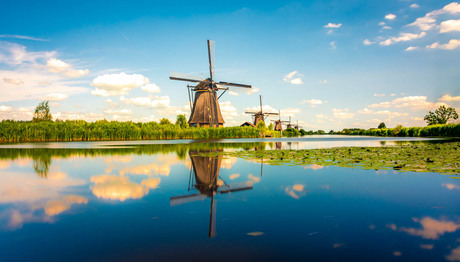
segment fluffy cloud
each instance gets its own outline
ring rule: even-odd
[[[395,15],[390,13],[390,14],[385,15],[385,19],[389,20],[393,20],[398,16]]]
[[[65,94],[53,93],[49,93],[51,94],[48,94],[39,98],[40,100],[47,101],[62,101],[68,98],[69,96]]]
[[[132,74],[120,73],[118,74],[105,74],[97,77],[92,81],[91,85],[97,89],[92,91],[91,90],[91,94],[99,96],[108,96],[127,95],[128,91],[134,88],[143,86],[149,84],[149,79],[141,74]]]
[[[250,95],[259,91],[259,88],[253,87],[251,88],[245,89],[246,91],[244,92],[248,95]]]
[[[451,253],[445,257],[447,260],[452,261],[460,261],[460,246],[458,247],[454,249],[453,249]]]
[[[284,76],[283,80],[288,83],[295,85],[299,85],[303,84],[302,78],[300,78],[304,75],[299,74],[298,71],[293,71]]]
[[[453,97],[449,95],[445,95],[443,96],[439,99],[437,100],[446,102],[455,101],[460,101],[460,96],[457,96]]]
[[[156,96],[140,97],[126,98],[122,95],[119,100],[121,103],[138,106],[156,108],[165,108],[169,106],[170,104],[170,100],[169,96],[160,96],[162,97]]]
[[[373,96],[378,97],[383,97],[386,95],[382,93],[383,94],[373,94]]]
[[[336,23],[338,24],[333,23],[329,23],[323,27],[328,28],[330,28],[337,29],[341,27],[343,25],[340,23]]]
[[[364,108],[364,109],[357,112],[360,114],[375,115],[380,116],[384,116],[388,118],[386,119],[390,119],[396,117],[404,116],[408,116],[408,114],[407,113],[393,112],[387,110],[379,111],[374,111],[367,108]]]
[[[324,104],[326,102],[318,99],[314,99],[308,100],[305,99],[301,101],[300,104],[311,104],[309,105],[313,108],[317,106],[318,105]]]
[[[364,41],[363,39],[363,44],[366,45],[370,45],[375,44],[375,42],[371,42],[369,39],[365,39]]]
[[[376,104],[372,104],[367,107],[370,108],[387,108],[391,107],[400,108],[410,108],[413,110],[431,110],[440,106],[444,104],[445,103],[435,103],[427,101],[427,97],[425,96],[405,96],[407,97],[403,97],[397,98],[390,102],[384,102]]]
[[[459,47],[460,47],[460,39],[451,39],[448,43],[444,44],[439,44],[439,42],[436,42],[430,45],[427,45],[426,48],[431,49],[436,49],[451,50],[455,49]]]
[[[411,3],[410,8],[419,8],[419,5],[416,3],[412,4]]]
[[[21,80],[19,79],[5,78],[7,77],[3,78],[3,81],[6,83],[14,85],[20,85],[25,83]]]
[[[84,120],[89,122],[93,122],[99,120],[104,119],[104,114],[98,113],[94,113],[64,112],[57,112],[52,114],[54,119],[67,120]]]
[[[15,109],[9,106],[1,105],[0,108],[0,120],[12,119],[15,120],[24,120],[22,121],[30,120],[33,118],[33,114],[32,109],[22,107]]]
[[[332,110],[334,117],[335,117],[339,119],[352,119],[355,115],[354,113],[350,113],[348,108],[340,109],[333,108]]]
[[[229,101],[223,101],[225,102],[220,102],[219,104],[223,118],[226,119],[233,120],[233,118],[238,116],[237,110],[235,106]]]
[[[37,61],[44,60],[56,56],[56,51],[46,52],[30,52],[26,51],[26,47],[18,44],[6,42],[4,41],[0,41],[0,63],[4,63],[8,65],[16,66],[25,63],[37,64]]]
[[[400,42],[404,42],[409,41],[420,38],[424,37],[427,34],[424,32],[422,32],[418,34],[412,33],[399,33],[401,34],[397,37],[391,37],[385,40],[380,42],[379,45],[383,46],[387,46]]]
[[[141,87],[142,90],[150,93],[160,93],[161,91],[160,86],[159,88],[156,84],[152,83]]]
[[[440,33],[444,33],[454,31],[460,31],[460,20],[449,20],[441,22],[440,27]]]
[[[415,26],[420,28],[420,30],[425,31],[432,29],[435,25],[437,16],[444,14],[456,14],[460,13],[460,4],[456,2],[452,2],[441,9],[435,10],[426,14],[424,17],[417,18],[413,23],[409,24],[409,26]]]
[[[417,49],[419,48],[414,46],[410,46],[406,48],[405,51],[412,51]]]

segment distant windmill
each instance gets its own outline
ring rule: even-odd
[[[274,130],[277,131],[281,131],[282,133],[283,129],[282,125],[284,124],[287,125],[285,124],[290,124],[290,121],[285,121],[281,120],[281,114],[279,110],[278,116],[279,114],[279,119],[277,120],[272,120],[275,124]]]
[[[279,113],[265,112],[263,112],[262,101],[262,97],[260,94],[260,111],[248,111],[244,112],[247,114],[251,114],[253,117],[253,123],[256,127],[260,121],[264,121],[265,123],[265,119],[271,115],[279,115]]]
[[[210,77],[204,80],[203,78],[176,73],[171,72],[170,79],[175,80],[198,83],[196,86],[187,85],[188,88],[190,104],[192,104],[192,98],[193,100],[193,105],[191,105],[191,114],[188,122],[190,126],[203,127],[223,127],[224,122],[219,105],[218,100],[230,87],[251,88],[253,87],[251,85],[247,85],[228,82],[215,82],[213,77],[215,76],[214,65],[214,41],[207,40],[208,49],[209,67]],[[217,92],[220,90],[224,90],[218,98],[217,96]],[[190,90],[195,92],[194,98],[191,97]]]
[[[213,151],[195,151],[189,153],[193,168],[194,176],[190,172],[189,185],[189,191],[190,189],[190,184],[200,192],[182,196],[170,197],[170,205],[173,206],[195,201],[202,200],[202,201],[208,197],[211,198],[211,208],[209,226],[209,238],[216,236],[216,201],[213,197],[218,193],[223,194],[238,191],[253,189],[252,183],[246,183],[226,184],[221,178],[219,181],[219,172],[222,159],[222,154],[217,157],[201,156],[198,153],[208,153]]]
[[[303,127],[298,125],[298,121],[297,119],[297,124],[291,124],[291,116],[289,116],[289,123],[287,124],[287,128],[292,128],[298,130],[301,128]]]

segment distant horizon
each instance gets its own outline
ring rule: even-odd
[[[230,89],[219,101],[226,126],[237,126],[253,120],[245,111],[259,109],[259,95],[263,96],[263,109],[270,112],[281,111],[282,121],[291,118],[306,130],[340,131],[345,128],[375,128],[383,121],[388,128],[400,124],[407,127],[426,126],[423,117],[443,104],[460,110],[460,3],[453,1],[411,1],[392,0],[383,2],[373,1],[356,1],[352,3],[337,1],[280,2],[276,1],[253,2],[239,1],[216,5],[208,1],[167,3],[146,1],[121,3],[105,1],[70,3],[49,0],[46,5],[32,1],[17,1],[5,3],[4,8],[9,11],[0,17],[0,88],[0,119],[31,120],[36,106],[42,101],[50,101],[52,119],[94,121],[106,119],[122,121],[147,122],[167,118],[173,123],[179,114],[191,115],[186,87],[187,83],[168,80],[171,71],[205,77],[209,76],[206,39],[215,40],[216,80],[253,85],[251,90]]]

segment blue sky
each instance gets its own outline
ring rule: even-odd
[[[166,1],[78,1],[9,1],[3,4],[0,21],[0,119],[31,120],[34,107],[41,101],[50,100],[52,112],[55,118],[93,121],[98,119],[146,121],[167,117],[173,120],[178,113],[190,114],[185,82],[169,81],[169,71],[208,76],[206,39],[216,41],[216,80],[239,82],[254,85],[253,92],[247,93],[240,89],[219,99],[227,127],[251,120],[243,111],[258,105],[258,95],[262,95],[265,109],[275,111],[280,110],[285,121],[290,116],[306,129],[338,130],[347,127],[371,128],[383,121],[390,127],[400,124],[407,126],[424,126],[423,116],[443,103],[460,109],[460,4],[452,1],[392,1],[230,1],[223,3],[211,1],[177,1],[173,3]]]

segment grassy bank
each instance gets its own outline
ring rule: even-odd
[[[326,166],[334,166],[380,170],[396,170],[420,172],[437,172],[447,174],[456,175],[460,174],[460,142],[447,142],[445,143],[425,143],[386,147],[346,147],[322,149],[296,150],[266,150],[252,151],[220,152],[208,154],[213,155],[220,154],[252,160],[272,165],[292,165],[311,166],[319,168]]]
[[[170,124],[159,124],[155,122],[137,123],[129,121],[125,122],[103,120],[94,122],[78,121],[40,121],[42,122],[4,120],[0,122],[0,143],[36,142],[53,141],[92,141],[115,140],[148,140],[171,139],[211,139],[234,138],[255,138],[268,136],[279,137],[279,132],[272,131],[250,127],[199,128],[182,128],[178,125]]]
[[[354,128],[348,129],[344,129],[338,132],[330,132],[334,134],[355,135],[380,136],[388,136],[411,137],[437,137],[435,136],[444,137],[460,137],[460,124],[446,124],[442,125],[433,125],[422,127],[404,127],[399,125],[394,128],[380,128],[367,129],[369,130]]]

